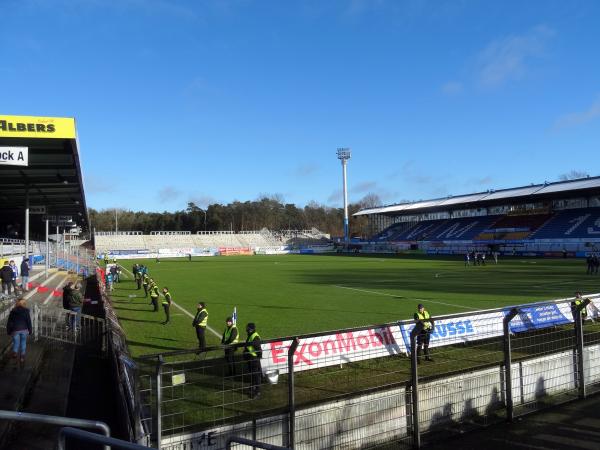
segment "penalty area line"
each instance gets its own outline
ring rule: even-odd
[[[368,290],[353,288],[345,286],[339,285],[333,285],[338,288],[350,290],[372,294],[391,297],[398,298],[400,297],[397,295]],[[426,299],[414,298],[414,300],[421,301],[459,308],[465,309],[473,311],[477,310],[476,308],[459,305]]]

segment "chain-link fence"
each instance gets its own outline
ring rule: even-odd
[[[599,313],[588,301],[575,305],[573,298],[559,301],[431,318],[434,326],[426,331],[423,324],[410,321],[303,336],[263,341],[261,359],[254,358],[243,343],[225,347],[211,347],[202,352],[182,351],[148,356],[140,361],[140,409],[151,414],[146,420],[154,440],[164,449],[177,450],[205,443],[224,449],[227,438],[233,435],[269,444],[298,449],[365,448],[418,448],[422,443],[478,428],[584,395],[600,387],[600,325],[593,320]],[[578,322],[580,307],[589,312]]]

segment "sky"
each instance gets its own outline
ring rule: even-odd
[[[280,194],[286,202],[302,206],[312,201],[339,208],[342,203],[342,175],[335,149],[348,146],[353,153],[348,165],[349,200],[355,202],[367,194],[377,194],[384,204],[457,195],[552,181],[572,170],[600,175],[600,1],[585,1],[349,0],[263,1],[241,0],[0,0],[0,114],[76,117],[88,207],[159,211],[182,210],[190,200],[204,208],[208,203],[255,200],[264,195]]]

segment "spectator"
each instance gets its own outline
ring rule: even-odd
[[[8,261],[5,261],[3,266],[0,270],[0,277],[2,284],[2,292],[6,294],[10,295],[12,291],[12,281],[13,273]]]
[[[83,300],[82,302],[82,298],[81,287],[78,283],[73,286],[68,307],[71,312],[76,313],[70,315],[70,327],[75,330],[79,330],[80,326],[81,312]]]
[[[12,276],[11,281],[12,287],[16,295],[18,288],[17,282],[18,274],[18,269],[14,260],[11,260],[9,264],[12,271]]]
[[[113,277],[111,273],[107,271],[106,276],[106,285],[109,292],[112,292],[113,290]]]
[[[119,282],[118,275],[118,269],[116,264],[115,264],[111,266],[109,271],[112,276],[113,282],[117,283]]]
[[[21,365],[25,362],[27,336],[32,334],[32,324],[29,309],[26,307],[25,298],[19,298],[16,303],[15,307],[10,312],[7,322],[7,334],[12,337],[13,345],[13,356],[16,361],[20,361]]]
[[[28,258],[24,256],[20,266],[21,276],[21,288],[24,293],[28,290],[29,278],[29,270],[30,270]]]

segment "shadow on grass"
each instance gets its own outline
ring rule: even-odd
[[[162,322],[162,318],[158,318],[155,320],[154,320],[134,319],[121,317],[120,320],[121,321],[133,322],[140,323],[160,323],[161,320]]]

